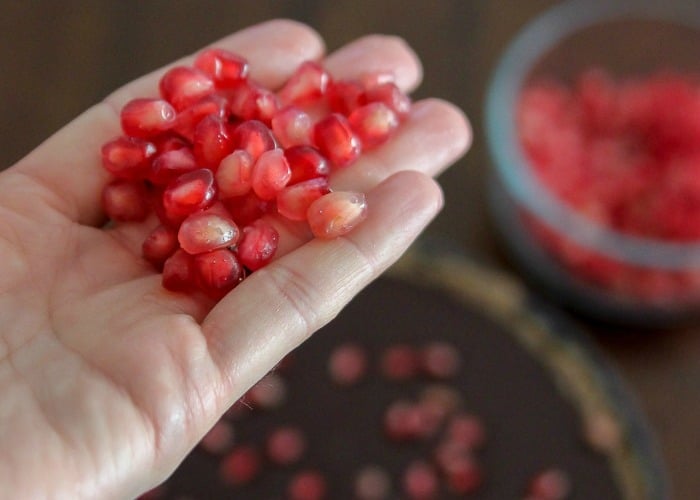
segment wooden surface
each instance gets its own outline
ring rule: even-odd
[[[311,24],[325,37],[329,51],[363,34],[377,32],[397,34],[407,39],[424,61],[425,81],[414,97],[437,96],[453,101],[466,111],[475,125],[476,141],[471,153],[441,178],[447,199],[445,210],[428,231],[432,234],[453,240],[460,248],[486,263],[506,269],[488,224],[484,185],[489,162],[484,145],[482,127],[482,105],[487,81],[499,54],[520,26],[554,2],[550,0],[378,0],[194,1],[28,1],[0,0],[0,165],[9,166],[70,119],[120,85],[242,27],[274,17],[290,17]],[[700,328],[648,333],[607,329],[583,322],[626,378],[655,430],[670,471],[676,499],[693,499],[700,491],[700,475],[696,473],[700,452]]]

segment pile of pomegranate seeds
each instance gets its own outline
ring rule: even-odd
[[[334,80],[322,66],[310,61],[301,65],[280,90],[267,89],[250,79],[248,61],[235,54],[214,47],[198,54],[192,67],[178,66],[167,71],[159,83],[160,98],[136,98],[125,105],[121,113],[121,124],[125,135],[102,145],[102,164],[116,178],[103,189],[102,202],[106,214],[115,222],[139,222],[154,211],[160,222],[143,243],[143,257],[163,272],[162,284],[168,290],[186,292],[198,289],[215,299],[221,298],[249,274],[270,262],[277,250],[279,235],[266,216],[275,213],[292,221],[307,223],[314,237],[329,239],[346,234],[365,218],[367,208],[364,193],[331,191],[328,179],[333,169],[344,168],[356,161],[361,154],[387,141],[410,110],[410,100],[385,73],[371,74],[356,80]]]
[[[700,242],[700,78],[670,73],[656,74],[637,79],[615,80],[600,69],[585,71],[570,87],[555,81],[536,82],[525,88],[520,97],[517,113],[517,125],[521,143],[534,173],[544,186],[576,211],[596,222],[625,234],[673,242]],[[670,272],[627,265],[584,248],[536,221],[530,220],[533,231],[544,245],[578,276],[623,295],[652,300],[682,298],[691,290],[700,291],[700,273]]]

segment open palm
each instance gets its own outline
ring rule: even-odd
[[[470,140],[468,124],[460,112],[447,103],[432,99],[416,103],[408,120],[391,141],[330,178],[333,187],[368,192],[369,218],[348,236],[329,241],[311,240],[305,232],[277,221],[281,239],[280,253],[272,264],[252,275],[216,305],[204,296],[174,294],[161,288],[160,278],[140,256],[140,244],[154,222],[125,224],[105,229],[98,196],[109,176],[99,167],[99,146],[120,133],[117,112],[132,97],[154,95],[162,69],[127,85],[73,121],[0,177],[0,498],[132,498],[165,478],[234,400],[308,336],[329,321],[363,287],[397,259],[442,206],[440,190],[431,178],[464,153]],[[305,59],[320,59],[333,75],[345,78],[380,69],[394,71],[399,86],[408,92],[418,84],[422,73],[417,59],[401,40],[374,35],[359,39],[323,59],[323,43],[311,29],[294,22],[277,20],[246,29],[215,44],[248,57],[253,78],[274,89]]]

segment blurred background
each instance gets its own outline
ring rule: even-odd
[[[470,153],[440,179],[446,193],[446,208],[427,233],[451,241],[458,249],[487,265],[515,273],[501,251],[490,225],[484,187],[489,164],[482,128],[482,115],[486,86],[499,56],[520,27],[556,2],[549,0],[383,0],[315,0],[195,1],[173,0],[125,1],[117,0],[65,1],[0,1],[0,166],[10,166],[65,123],[124,83],[241,28],[274,17],[288,17],[310,24],[325,38],[329,52],[365,33],[391,33],[405,38],[422,59],[426,78],[414,97],[437,96],[454,102],[470,116],[475,130],[475,143]],[[603,326],[576,317],[624,376],[652,424],[668,467],[676,498],[697,498],[700,487],[697,465],[700,461],[700,327],[648,332]]]

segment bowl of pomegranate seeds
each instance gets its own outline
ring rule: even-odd
[[[513,259],[534,282],[567,306],[604,321],[630,325],[665,326],[698,317],[700,310],[700,64],[695,52],[700,43],[700,9],[687,2],[592,2],[575,0],[558,5],[530,23],[508,47],[496,69],[486,101],[486,130],[494,166],[491,187],[491,209],[495,223]]]

